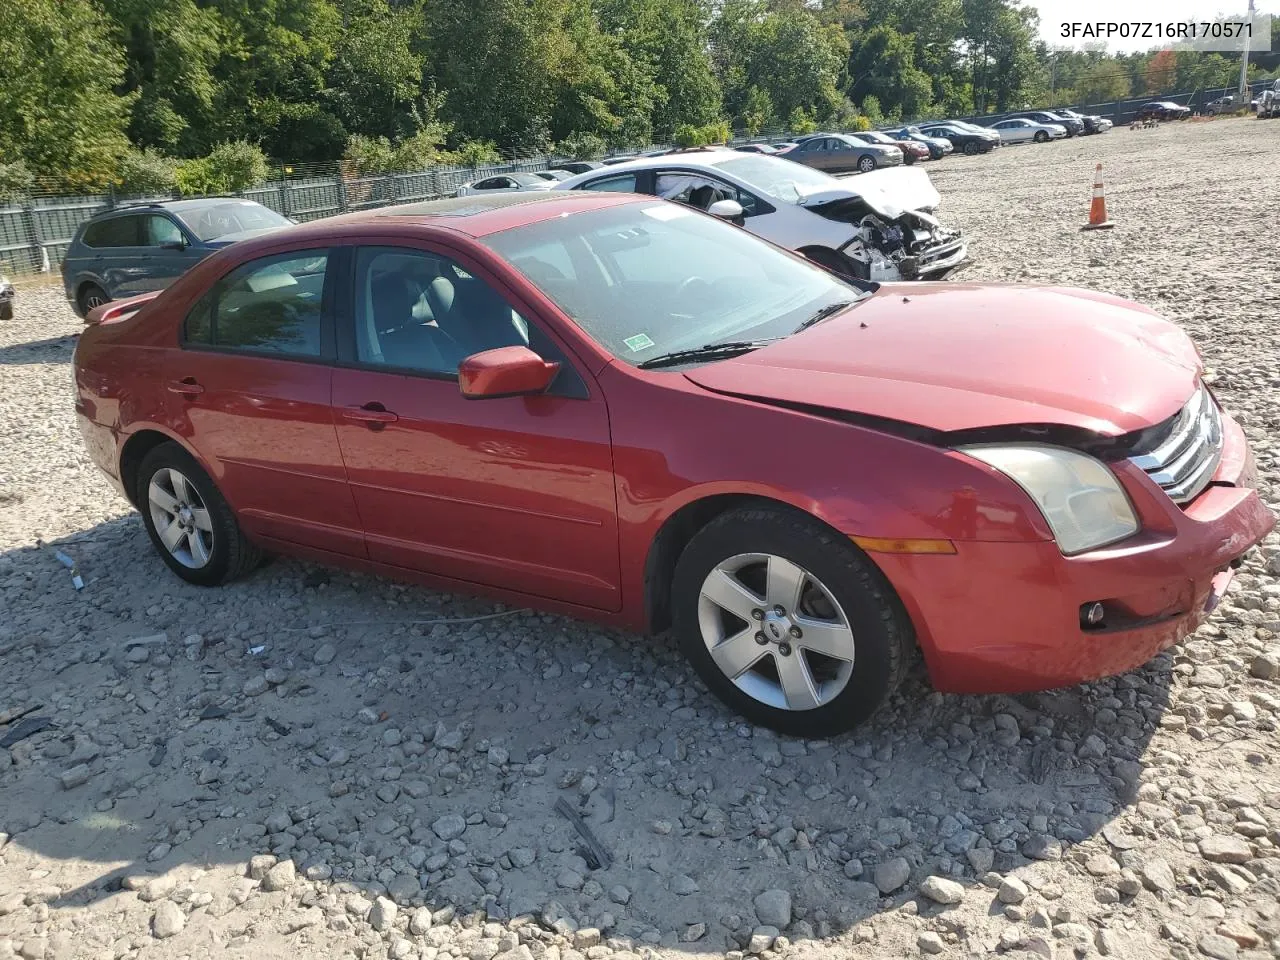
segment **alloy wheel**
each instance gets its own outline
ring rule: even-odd
[[[201,569],[209,563],[213,549],[213,527],[209,512],[199,493],[189,479],[176,468],[168,467],[159,470],[153,475],[148,486],[148,506],[156,534],[169,553],[182,565],[193,570]]]
[[[873,171],[876,165],[873,158],[865,156],[859,159],[858,167],[861,172],[865,173]]]
[[[701,636],[714,663],[739,690],[761,703],[780,710],[798,711],[815,709],[829,703],[844,690],[852,676],[856,643],[848,618],[830,590],[811,573],[788,559],[770,554],[752,553],[733,556],[716,565],[702,582],[698,603],[698,620]]]

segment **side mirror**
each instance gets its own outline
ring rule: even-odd
[[[559,363],[545,361],[526,346],[507,346],[480,352],[466,358],[458,365],[459,388],[462,395],[469,399],[484,399],[541,394],[547,390],[559,370]]]
[[[730,199],[722,199],[711,204],[707,210],[710,215],[740,224],[744,217],[744,209],[738,201]]]

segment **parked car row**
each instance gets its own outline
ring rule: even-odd
[[[363,211],[248,238],[211,254],[164,290],[92,309],[74,356],[77,419],[90,456],[137,510],[160,560],[183,581],[211,587],[251,573],[267,554],[293,555],[649,633],[668,629],[707,687],[747,720],[799,737],[830,737],[868,718],[899,685],[918,653],[938,691],[1018,694],[1130,671],[1194,631],[1223,596],[1236,565],[1274,527],[1244,434],[1203,381],[1203,365],[1188,335],[1147,308],[1107,294],[1059,287],[877,282],[820,267],[760,237],[775,229],[796,239],[825,227],[843,252],[896,241],[922,261],[955,248],[929,212],[936,202],[924,170],[896,168],[841,179],[771,156],[721,149],[642,159],[590,171],[545,190],[485,194]]]

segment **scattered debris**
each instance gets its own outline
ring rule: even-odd
[[[56,725],[52,719],[47,717],[31,717],[16,724],[0,741],[0,748],[8,748],[47,729],[56,728]]]
[[[587,862],[588,867],[593,870],[608,869],[612,863],[612,857],[576,811],[573,810],[564,797],[559,797],[555,804],[555,810],[567,819],[574,827],[586,845],[584,851],[584,858]]]

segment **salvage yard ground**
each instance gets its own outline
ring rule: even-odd
[[[51,285],[21,291],[18,319],[0,330],[0,722],[29,706],[51,726],[0,751],[0,958],[366,957],[534,960],[710,956],[742,951],[789,958],[952,956],[1280,957],[1280,554],[1275,537],[1247,563],[1217,615],[1194,638],[1128,677],[1032,698],[932,695],[919,672],[872,724],[835,742],[787,741],[739,722],[702,689],[670,643],[284,560],[219,591],[187,587],[166,571],[133,515],[88,461],[71,415],[70,361],[78,323]],[[1239,417],[1257,452],[1266,500],[1280,508],[1280,285],[1276,277],[1278,124],[1222,119],[1017,148],[926,165],[943,197],[943,218],[968,230],[976,263],[962,279],[1076,285],[1137,299],[1185,326],[1203,351],[1219,396]],[[560,796],[574,804],[613,862],[590,870],[571,823],[554,810]],[[1096,161],[1103,162],[1113,232],[1082,234]],[[42,539],[72,555],[87,586],[79,593]]]

